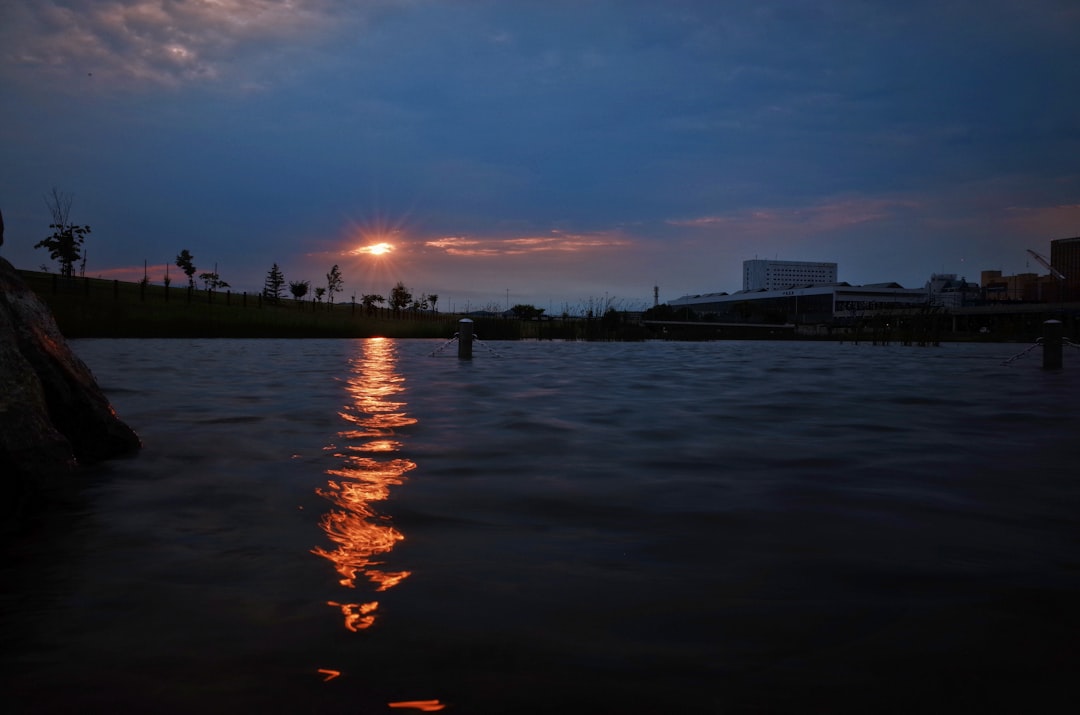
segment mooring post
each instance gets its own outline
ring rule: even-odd
[[[1043,369],[1058,369],[1062,368],[1063,336],[1063,322],[1051,319],[1043,322]]]
[[[473,329],[473,320],[466,318],[459,321],[458,344],[458,357],[461,359],[471,359],[472,355]]]

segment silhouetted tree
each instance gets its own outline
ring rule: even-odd
[[[197,269],[193,261],[194,258],[188,249],[183,249],[177,256],[174,263],[186,274],[189,280],[189,287],[194,290],[195,286],[194,277]]]
[[[375,312],[375,304],[384,304],[386,300],[383,296],[376,294],[366,294],[362,296],[361,301],[367,315],[373,315]]]
[[[437,312],[436,306],[439,298],[438,294],[429,294],[427,297],[427,302],[429,303],[430,307],[433,311]]]
[[[609,307],[603,314],[601,318],[601,323],[604,331],[609,337],[617,331],[622,321],[622,315],[613,307]]]
[[[644,313],[643,317],[648,320],[674,320],[675,310],[669,305],[665,303],[648,308]]]
[[[275,262],[267,275],[264,285],[263,294],[264,298],[273,303],[278,303],[281,297],[281,293],[285,283],[285,277]]]
[[[305,280],[300,281],[291,281],[289,284],[289,289],[295,300],[300,301],[306,296],[310,287],[310,282]]]
[[[199,277],[204,283],[205,288],[208,290],[213,290],[230,287],[228,283],[222,280],[216,270],[212,272],[205,272],[200,274]]]
[[[91,232],[90,226],[70,224],[69,218],[72,201],[72,195],[63,193],[53,186],[51,193],[43,197],[52,217],[52,223],[48,226],[54,231],[51,235],[36,244],[35,248],[45,247],[49,252],[51,258],[59,263],[61,275],[68,278],[74,275],[74,265],[82,255],[81,248],[87,234]]]
[[[510,309],[516,317],[521,320],[532,320],[539,319],[544,311],[544,309],[534,307],[536,306],[525,304],[517,304]]]
[[[334,304],[334,296],[336,292],[341,292],[343,281],[339,267],[336,263],[326,275],[327,281],[327,287],[328,303]]]
[[[400,281],[392,288],[389,301],[390,308],[397,314],[409,307],[413,300],[412,292]]]
[[[316,302],[321,303],[323,297],[326,293],[326,288],[322,286],[319,286],[314,289]]]

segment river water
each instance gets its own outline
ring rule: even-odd
[[[238,341],[82,340],[74,343],[121,415],[145,441],[140,455],[91,469],[80,500],[4,546],[3,688],[6,712],[307,713],[463,713],[1039,712],[1074,690],[1080,659],[1080,489],[1077,479],[1080,355],[1067,349],[1063,371],[1043,371],[1037,354],[1002,365],[1025,346],[949,344],[933,348],[802,342],[485,343],[465,362],[440,341],[370,340]]]

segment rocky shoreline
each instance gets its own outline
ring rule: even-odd
[[[136,452],[141,445],[137,434],[117,416],[88,367],[75,354],[60,331],[49,309],[27,285],[9,262],[0,257],[0,521],[6,529],[15,525],[26,511],[77,485],[80,466]]]

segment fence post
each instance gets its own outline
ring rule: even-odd
[[[1063,323],[1058,320],[1048,320],[1043,323],[1043,369],[1058,369],[1062,368],[1063,336]]]
[[[459,359],[471,359],[472,355],[473,329],[473,320],[466,318],[459,320],[458,347],[458,355]]]

